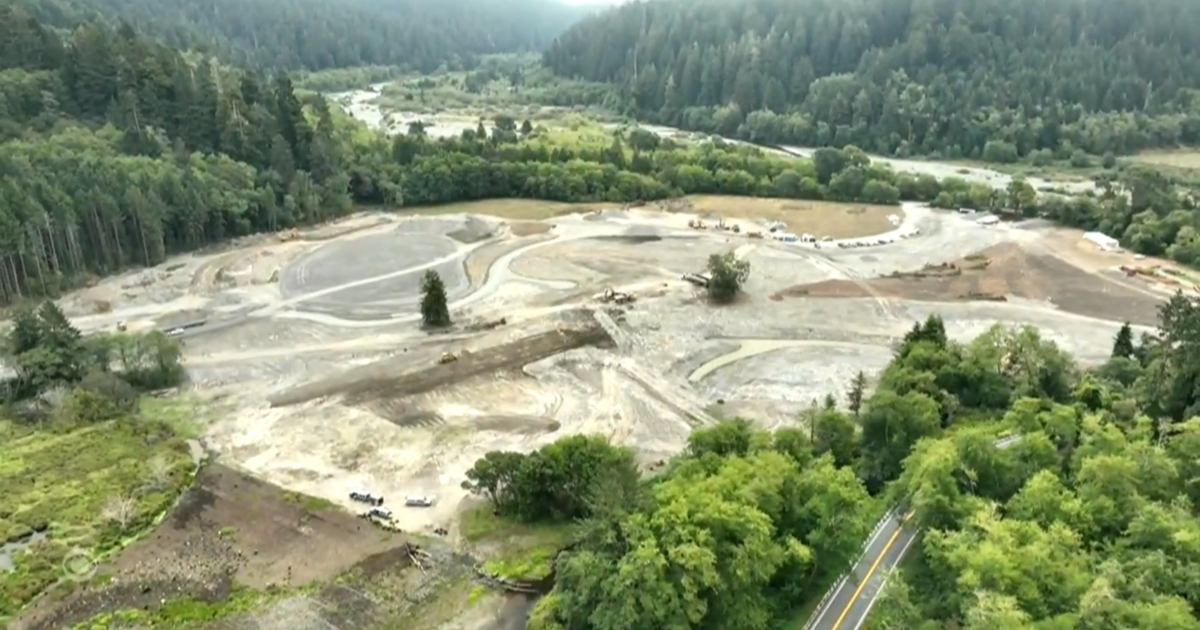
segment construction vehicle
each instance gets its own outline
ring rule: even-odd
[[[763,232],[759,231],[752,231],[746,233],[747,237],[751,238],[760,239],[764,238]]]
[[[688,223],[688,227],[692,229],[702,230],[706,229],[706,225],[702,220],[698,219],[689,219]]]
[[[125,332],[127,329],[127,325],[125,321],[119,321],[116,327],[119,332]]]
[[[686,273],[681,276],[681,279],[702,288],[707,288],[712,279],[705,274],[693,273]]]
[[[737,224],[733,224],[731,227],[732,232],[736,234],[741,232],[741,227]]]
[[[442,354],[438,361],[439,364],[446,364],[454,362],[458,360],[458,356],[453,353],[447,352]]]
[[[626,304],[634,302],[636,298],[632,295],[624,292],[617,291],[611,287],[606,289],[603,293],[593,296],[596,300],[607,303],[622,304]]]

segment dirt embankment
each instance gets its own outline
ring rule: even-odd
[[[293,405],[328,396],[343,395],[347,405],[364,404],[381,396],[409,396],[428,392],[438,387],[490,372],[521,367],[548,357],[585,346],[611,344],[612,340],[598,323],[560,328],[474,351],[454,353],[457,359],[443,364],[429,359],[414,361],[415,356],[404,356],[356,369],[334,378],[301,386],[272,397],[269,401],[273,407]]]
[[[1078,268],[1052,256],[1032,254],[1015,244],[1008,243],[988,248],[961,259],[928,266],[917,271],[898,273],[865,281],[831,280],[786,288],[773,295],[772,299],[807,296],[828,298],[871,297],[868,288],[883,297],[935,302],[1004,301],[1011,297],[1048,302],[1065,311],[1097,318],[1151,325],[1156,324],[1158,300]]]
[[[406,542],[403,535],[379,530],[368,522],[316,499],[292,494],[216,463],[203,469],[195,486],[188,490],[174,511],[166,517],[158,529],[98,569],[100,574],[112,577],[104,583],[81,587],[61,601],[42,600],[11,626],[10,630],[54,630],[78,624],[105,612],[134,609],[153,612],[166,601],[183,597],[213,603],[226,600],[237,586],[256,589],[297,587],[330,579],[361,563],[379,562],[372,558],[391,557]]]

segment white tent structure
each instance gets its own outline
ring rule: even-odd
[[[1095,244],[1105,251],[1116,250],[1120,248],[1119,241],[1116,239],[1099,232],[1088,232],[1083,235],[1083,238]]]

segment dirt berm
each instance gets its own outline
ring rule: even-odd
[[[458,360],[443,364],[437,362],[437,354],[431,354],[418,361],[411,355],[384,360],[320,382],[303,385],[269,398],[272,407],[295,405],[322,397],[343,395],[345,404],[353,405],[382,396],[410,396],[420,394],[472,377],[505,369],[519,368],[551,356],[588,345],[612,345],[613,341],[600,325],[593,320],[530,335],[511,342],[498,344],[472,351],[456,352]]]

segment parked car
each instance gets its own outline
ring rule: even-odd
[[[350,499],[357,502],[364,503],[375,506],[381,506],[384,501],[383,497],[366,491],[358,490],[349,492]]]
[[[368,512],[368,516],[385,520],[392,520],[392,513],[390,509],[383,507],[372,507]]]
[[[434,498],[426,496],[414,495],[405,497],[405,506],[410,507],[431,507],[434,503]]]

